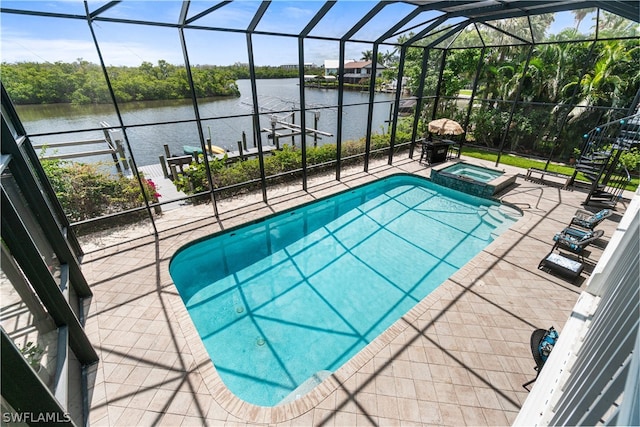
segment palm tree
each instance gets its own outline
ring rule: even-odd
[[[637,24],[631,20],[626,19],[620,16],[609,13],[603,11],[600,16],[599,21],[599,34],[601,37],[614,38],[622,36],[636,36]]]
[[[633,60],[635,51],[639,49],[637,46],[630,49],[627,45],[618,41],[606,41],[601,43],[602,48],[594,67],[590,72],[586,73],[581,81],[569,84],[568,86],[579,84],[581,88],[581,98],[570,114],[572,117],[571,121],[577,120],[586,110],[584,107],[591,105],[607,105],[616,106],[620,101],[620,95],[624,90],[628,83],[626,79],[621,78],[618,69],[627,67]]]
[[[537,47],[535,57],[539,58],[543,61],[545,70],[545,79],[542,90],[545,96],[545,100],[553,103],[562,102],[561,97],[562,89],[568,82],[572,75],[579,71],[578,67],[583,62],[578,59],[584,48],[585,44],[562,42],[567,41],[577,40],[579,36],[579,31],[573,28],[568,28],[557,34],[549,37],[549,41],[556,43],[543,44]]]
[[[364,61],[373,61],[373,53],[371,50],[368,50],[361,52],[362,54],[361,60]],[[385,64],[387,62],[385,58],[386,58],[384,53],[378,52],[377,57],[377,63],[381,64]]]
[[[389,51],[389,50],[382,54],[382,59],[381,64],[382,64],[388,67],[394,66],[398,62],[397,53],[398,49],[396,48],[394,49]]]
[[[575,22],[576,24],[575,29],[578,30],[579,26],[586,16],[596,10],[594,9],[596,8],[584,8],[586,9],[581,9],[572,11],[574,15]]]

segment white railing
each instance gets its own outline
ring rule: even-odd
[[[638,401],[640,377],[640,189],[635,195],[590,278],[586,290],[582,293],[561,333],[560,337],[514,423],[518,426],[547,425],[640,425],[640,413]]]

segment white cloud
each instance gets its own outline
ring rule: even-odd
[[[98,59],[92,43],[73,40],[59,39],[55,40],[37,39],[21,37],[5,37],[2,41],[2,60],[8,62],[21,62],[25,61],[46,62],[54,62],[58,61],[71,62],[79,58],[83,58],[87,60]]]
[[[73,62],[80,58],[98,65],[99,61],[93,42],[89,41],[66,39],[40,39],[14,35],[2,38],[1,60],[8,62]],[[180,49],[169,49],[166,45],[164,50],[141,42],[128,41],[124,42],[103,41],[99,44],[106,66],[113,65],[138,66],[144,61],[155,63],[161,59],[176,65],[185,63]],[[226,49],[211,56],[211,52],[195,40],[188,42],[191,64],[206,64],[229,65],[235,62],[246,62],[246,44],[241,40],[229,38]],[[260,37],[256,44],[261,48],[255,50],[257,65],[279,65],[287,63],[298,63],[297,50],[295,44],[288,49],[275,48],[267,43],[262,45]],[[321,65],[325,59],[336,59],[339,55],[337,43],[328,41],[307,42],[305,60]],[[371,47],[354,44],[347,44],[346,58],[360,59],[361,51]]]
[[[284,11],[287,16],[292,19],[307,19],[314,15],[314,11],[312,10],[305,9],[298,7],[288,6],[290,7],[285,7],[283,11]]]
[[[38,62],[72,62],[80,58],[98,64],[99,59],[93,42],[89,41],[66,39],[43,39],[7,36],[2,39],[2,61],[13,62],[33,61]],[[141,43],[131,42],[100,42],[100,48],[106,65],[119,65],[136,66],[145,61],[155,63],[160,59],[164,59],[170,63],[179,64],[184,62],[180,52],[176,53],[159,50]]]

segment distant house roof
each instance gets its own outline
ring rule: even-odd
[[[345,64],[345,70],[354,69],[372,68],[372,61],[354,61]],[[377,69],[379,70],[383,69],[387,69],[383,65],[378,63],[377,65]]]

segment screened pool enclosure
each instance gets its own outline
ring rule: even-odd
[[[45,410],[61,422],[81,425],[87,423],[87,370],[99,359],[84,330],[86,305],[92,294],[80,267],[87,235],[136,223],[152,236],[186,223],[171,220],[170,211],[204,206],[213,222],[219,218],[228,198],[255,192],[265,204],[284,181],[306,191],[311,179],[330,185],[354,167],[366,173],[373,161],[392,163],[418,157],[417,144],[426,134],[429,120],[445,117],[458,121],[465,130],[457,142],[502,154],[511,153],[566,164],[597,126],[637,114],[640,97],[639,5],[637,1],[337,1],[96,1],[74,2],[3,1],[0,10],[2,18],[2,240],[3,306],[2,377],[3,412],[34,413]]]
[[[11,46],[3,64],[2,82],[24,124],[27,137],[41,159],[74,229],[81,232],[140,220],[148,222],[151,232],[159,231],[153,214],[176,206],[176,202],[211,202],[213,213],[218,216],[217,198],[256,188],[267,202],[271,185],[293,178],[306,190],[309,174],[330,170],[338,181],[346,164],[360,163],[366,172],[371,158],[388,158],[388,162],[414,155],[415,141],[424,136],[429,120],[445,116],[463,123],[465,142],[502,153],[510,152],[566,163],[584,142],[583,135],[597,125],[633,114],[638,101],[638,5],[631,1],[496,2],[241,2],[97,2],[77,3],[3,2],[4,46]],[[205,153],[212,144],[229,152],[229,161],[241,153],[255,155],[244,166],[203,161],[194,173],[180,174],[194,149]],[[100,164],[97,172],[134,178],[116,184],[106,179],[70,185],[61,175],[83,176],[77,163]],[[42,35],[16,35],[12,28],[38,28]],[[173,185],[157,190],[158,179],[180,175]],[[57,42],[36,42],[37,36],[55,40],[57,31],[64,36]],[[361,76],[357,84],[347,83],[344,74]],[[270,158],[278,145],[293,149]],[[370,63],[354,70],[353,63]],[[101,195],[88,188],[103,188]]]

